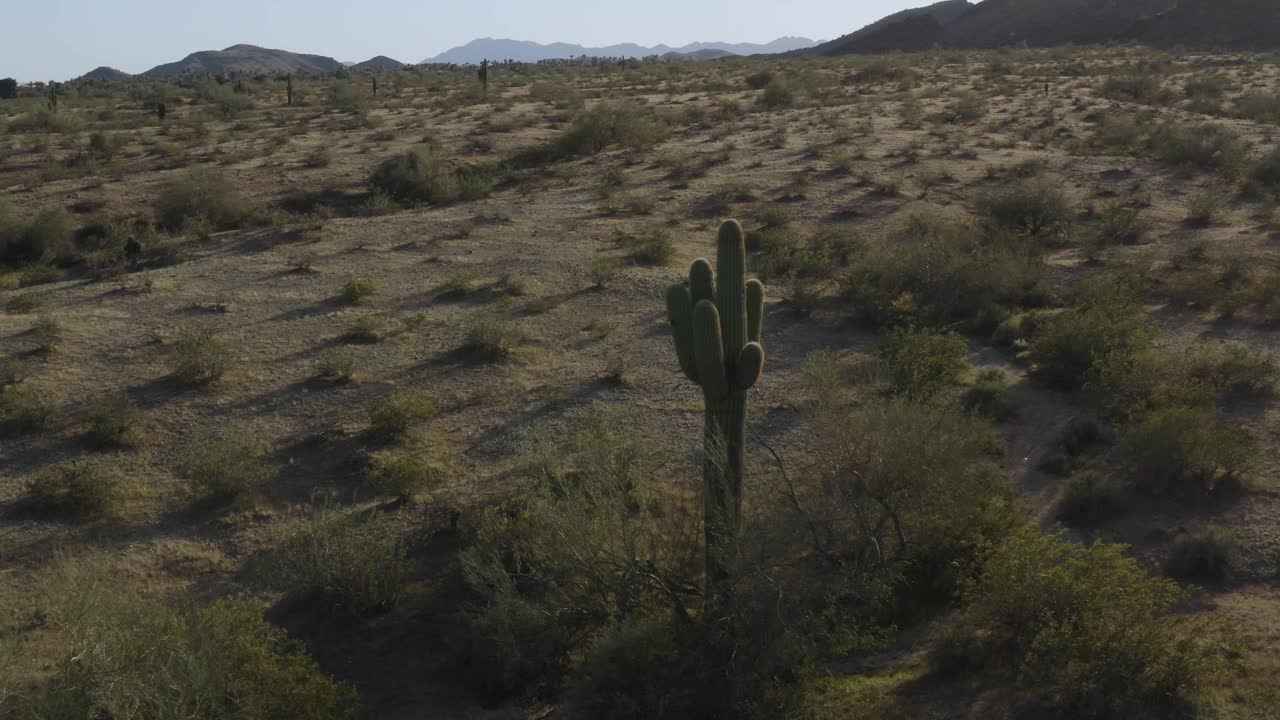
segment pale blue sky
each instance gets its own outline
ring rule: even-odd
[[[504,37],[542,42],[562,41],[594,46],[625,42],[677,45],[698,41],[765,42],[786,34],[829,40],[892,12],[933,0],[514,0],[388,0],[361,2],[329,0],[214,0],[208,3],[179,0],[3,0],[0,10],[0,77],[13,76],[21,81],[70,79],[103,64],[135,74],[194,52],[246,43],[330,56],[342,61],[362,61],[380,53],[411,64],[478,37]]]

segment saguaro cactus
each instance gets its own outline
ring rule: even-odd
[[[763,285],[757,280],[746,281],[745,234],[739,222],[730,219],[720,226],[715,276],[710,262],[701,258],[692,264],[688,284],[676,284],[667,293],[668,316],[673,329],[677,357],[682,371],[703,389],[705,409],[704,430],[704,514],[707,567],[707,605],[714,621],[727,597],[727,583],[736,554],[745,453],[746,391],[755,385],[763,371],[765,355],[761,341],[763,317]]]
[[[489,61],[486,59],[482,61],[478,74],[479,79],[482,85],[484,94],[487,96],[488,81],[489,75]]]
[[[292,105],[293,95],[293,83],[292,76],[290,73],[287,77],[287,103],[290,107]]]

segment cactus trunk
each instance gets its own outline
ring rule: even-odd
[[[709,624],[721,624],[731,612],[732,596],[730,583],[736,558],[745,465],[746,393],[760,379],[765,355],[761,343],[764,289],[758,281],[746,281],[745,233],[736,221],[726,221],[720,228],[715,277],[708,261],[701,259],[693,263],[688,284],[672,286],[666,298],[680,367],[688,377],[702,387],[704,396],[704,513],[706,552],[705,618]]]

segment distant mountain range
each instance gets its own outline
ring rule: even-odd
[[[1039,47],[1129,42],[1168,47],[1176,46],[1260,50],[1280,48],[1280,3],[1275,0],[989,0],[976,4],[963,0],[945,0],[934,5],[902,11],[835,40],[792,53],[798,55],[832,55],[924,50],[933,47],[958,48],[989,48],[1024,45]]]
[[[187,74],[202,75],[272,73],[288,72],[301,73],[309,72],[314,73],[336,72],[344,67],[341,63],[329,57],[296,53],[241,44],[233,46],[221,51],[205,51],[193,53],[180,61],[158,66],[143,73],[143,77],[160,78],[178,77]]]
[[[395,71],[405,67],[405,63],[381,55],[363,62],[351,64],[350,67],[355,70]]]
[[[678,47],[662,45],[647,47],[631,43],[599,47],[589,47],[566,43],[543,44],[530,41],[487,38],[477,39],[423,61],[424,64],[437,63],[477,64],[486,59],[493,61],[514,60],[520,62],[536,62],[542,60],[588,56],[638,58],[667,55],[704,57],[707,50],[729,55],[777,54],[815,46],[815,41],[806,38],[784,37],[765,44],[709,42],[700,42]]]

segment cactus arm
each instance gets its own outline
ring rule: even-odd
[[[737,360],[735,384],[739,390],[747,390],[754,386],[761,376],[765,360],[764,348],[758,342],[751,342],[744,347]]]
[[[693,316],[693,343],[697,370],[706,398],[716,402],[728,394],[729,386],[725,371],[725,362],[721,329],[721,320],[717,308],[711,301],[703,300],[695,306]]]
[[[682,370],[693,382],[698,383],[699,379],[694,348],[693,333],[693,305],[689,289],[683,285],[675,285],[668,291],[667,298],[668,318],[673,327],[673,332],[678,360]]]
[[[705,259],[700,258],[693,263],[690,270],[690,289],[694,306],[704,300],[715,301],[715,286],[711,264]]]
[[[745,298],[745,274],[746,270],[745,237],[741,226],[737,221],[729,220],[720,225],[717,260],[717,292],[716,303],[721,319],[725,358],[730,361],[725,370],[732,376],[739,354],[747,342],[747,314]]]
[[[758,280],[754,279],[746,282],[746,302],[748,342],[762,343],[763,317],[763,284]]]

